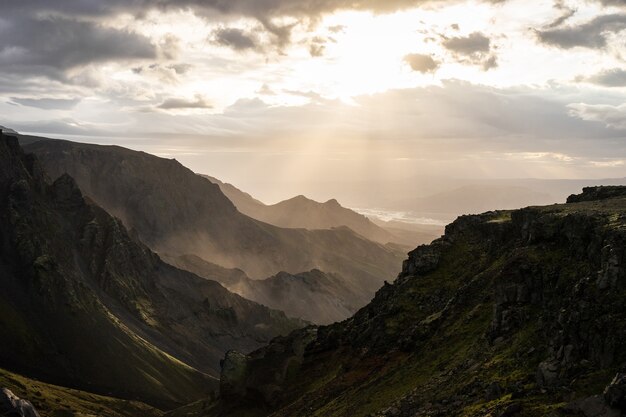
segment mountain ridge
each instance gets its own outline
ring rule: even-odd
[[[242,269],[251,279],[263,279],[285,271],[293,275],[317,269],[340,276],[349,288],[354,289],[352,304],[357,308],[369,300],[382,283],[382,277],[397,273],[404,251],[400,247],[374,243],[344,227],[322,230],[289,229],[276,227],[241,214],[216,185],[185,168],[178,162],[122,148],[87,145],[65,141],[42,139],[30,141],[24,148],[36,154],[53,178],[68,173],[75,177],[85,194],[120,219],[128,229],[150,248],[171,257],[192,255],[222,267]],[[362,300],[358,306],[355,300]]]
[[[207,175],[201,175],[210,181],[218,185],[222,191],[242,213],[261,221],[281,227],[290,228],[325,229],[343,226],[348,227],[358,234],[370,240],[384,244],[391,242],[411,247],[417,244],[426,243],[438,237],[437,233],[431,233],[430,230],[414,233],[410,231],[398,232],[398,231],[382,227],[367,217],[341,205],[336,199],[330,199],[325,202],[318,202],[303,195],[299,195],[273,204],[267,205],[256,199],[249,194],[240,190],[233,185]]]

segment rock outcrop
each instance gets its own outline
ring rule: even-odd
[[[38,413],[30,402],[18,397],[9,390],[3,387],[0,391],[0,415],[4,417],[40,417]]]

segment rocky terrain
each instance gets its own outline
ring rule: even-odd
[[[463,216],[448,226],[444,237],[411,252],[396,280],[380,289],[372,302],[343,323],[299,330],[247,355],[231,350],[223,361],[219,399],[201,401],[172,412],[170,416],[395,416],[615,416],[626,415],[626,257],[626,187],[589,188],[566,204]]]
[[[8,388],[2,388],[0,391],[0,412],[3,416],[26,417],[40,417],[33,405],[29,401],[21,399],[14,394]]]
[[[278,335],[302,326],[303,322],[287,318],[284,313],[268,309],[229,292],[218,283],[172,267],[131,236],[122,223],[84,196],[72,177],[66,174],[51,182],[36,158],[23,152],[14,136],[1,135],[0,144],[0,367],[29,377],[64,386],[127,399],[136,399],[160,407],[170,407],[204,397],[213,391],[219,371],[219,361],[225,350],[235,348],[246,351],[259,347]]]

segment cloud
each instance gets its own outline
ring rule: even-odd
[[[312,57],[319,57],[323,56],[325,50],[325,46],[322,44],[311,43],[309,47],[309,52]]]
[[[198,13],[213,14],[217,12],[225,14],[258,18],[262,20],[288,16],[295,17],[315,17],[340,10],[348,10],[369,11],[383,13],[418,7],[422,5],[442,3],[451,3],[446,0],[321,0],[313,2],[309,0],[161,0],[132,0],[81,1],[71,0],[22,0],[3,2],[3,12],[28,13],[36,10],[42,13],[51,13],[69,16],[96,16],[111,15],[127,12],[140,15],[154,9],[165,10],[180,10],[191,9]]]
[[[595,84],[607,87],[626,87],[626,70],[622,68],[614,68],[602,71],[594,75],[587,77],[578,77],[576,81],[584,81]]]
[[[44,98],[27,98],[11,97],[11,101],[20,105],[42,109],[51,109],[66,110],[74,108],[80,100],[78,99],[66,99]]]
[[[535,34],[540,42],[547,45],[564,49],[569,49],[579,47],[597,49],[601,49],[607,46],[607,38],[610,33],[618,33],[626,28],[626,14],[610,14],[597,17],[585,23],[579,25],[542,30],[535,30]]]
[[[95,23],[55,17],[56,18],[35,19],[29,18],[10,21],[0,26],[0,67],[3,72],[28,73],[35,73],[63,78],[63,71],[88,64],[122,60],[132,60],[156,58],[156,47],[145,37],[132,32],[105,27]]]
[[[626,2],[623,1],[625,0],[598,0],[600,3],[606,6],[625,7],[626,7]]]
[[[592,121],[604,123],[608,127],[619,130],[626,130],[626,104],[616,106],[612,105],[596,104],[575,103],[568,105],[571,115],[587,121]]]
[[[328,27],[328,31],[335,34],[345,32],[346,28],[346,26],[342,25],[335,25]]]
[[[181,76],[189,72],[193,67],[191,64],[182,63],[165,65],[155,63],[150,65],[134,67],[130,70],[135,74],[154,78],[161,82],[169,84],[178,84],[181,80]]]
[[[257,41],[252,35],[247,33],[243,30],[238,28],[220,28],[213,31],[214,42],[220,45],[229,47],[239,51],[253,49],[257,49],[258,47]]]
[[[322,99],[316,92],[288,91],[282,92],[310,98],[310,103],[302,106],[272,106],[257,100],[241,100],[225,110],[224,115],[194,116],[186,119],[192,127],[201,122],[208,137],[215,128],[218,135],[227,130],[232,135],[249,139],[284,138],[295,139],[304,136],[315,138],[335,137],[339,135],[345,138],[355,137],[376,140],[396,139],[427,142],[454,141],[468,146],[466,141],[470,140],[487,150],[505,145],[531,151],[559,152],[568,155],[586,151],[590,153],[606,152],[610,147],[600,145],[598,141],[617,138],[621,135],[599,123],[590,122],[574,115],[568,106],[572,97],[579,97],[574,90],[566,94],[549,90],[536,90],[529,87],[497,88],[456,81],[444,81],[441,87],[437,86],[392,90],[382,93],[354,97],[354,105],[346,104],[339,100]],[[175,126],[184,130],[185,121],[178,121]],[[541,149],[546,143],[557,149]],[[145,114],[146,119],[153,120],[153,116]],[[169,120],[159,116],[162,122]],[[323,100],[324,106],[318,105]]]
[[[559,16],[546,26],[548,28],[554,28],[560,26],[576,14],[577,9],[569,7],[565,2],[565,0],[556,0],[553,7],[562,13]]]
[[[430,55],[418,54],[409,54],[404,57],[404,61],[415,71],[423,73],[435,72],[440,66],[440,62],[435,60]]]
[[[195,109],[210,109],[214,106],[203,97],[198,95],[194,99],[178,98],[169,98],[163,101],[157,108],[165,110],[172,110]]]
[[[312,57],[319,57],[323,56],[326,48],[326,44],[329,42],[335,42],[334,38],[327,38],[319,36],[316,36],[311,39],[309,46],[309,52]]]
[[[442,46],[451,52],[459,62],[482,66],[483,70],[487,71],[497,67],[497,56],[491,52],[492,46],[490,38],[480,32],[474,32],[466,36],[452,37],[443,39]]]
[[[480,32],[474,32],[465,37],[454,37],[444,40],[442,44],[447,49],[455,53],[468,56],[479,53],[489,53],[491,43],[489,38]]]

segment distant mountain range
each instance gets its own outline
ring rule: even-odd
[[[464,214],[477,214],[486,210],[503,209],[514,209],[534,205],[552,204],[564,201],[567,196],[579,192],[583,187],[603,185],[626,185],[626,178],[572,179],[514,178],[501,179],[478,178],[462,178],[426,175],[414,177],[393,179],[386,177],[364,181],[349,179],[333,182],[328,181],[302,184],[300,189],[307,190],[307,195],[316,196],[335,196],[347,207],[371,208],[382,211],[411,213],[415,218],[430,218],[450,222],[457,216]],[[259,183],[259,190],[267,189],[266,183]],[[256,182],[250,180],[246,185],[250,187],[255,186]],[[279,185],[272,185],[280,189]]]
[[[412,247],[418,244],[428,243],[441,235],[443,228],[424,227],[417,230],[397,227],[393,228],[387,228],[377,224],[365,216],[345,207],[341,206],[337,200],[332,199],[324,203],[317,202],[302,195],[271,205],[267,205],[232,185],[210,176],[205,176],[209,180],[218,185],[222,191],[233,203],[239,211],[255,219],[284,228],[328,229],[341,226],[346,226],[367,239],[381,243],[394,243],[407,245]]]

